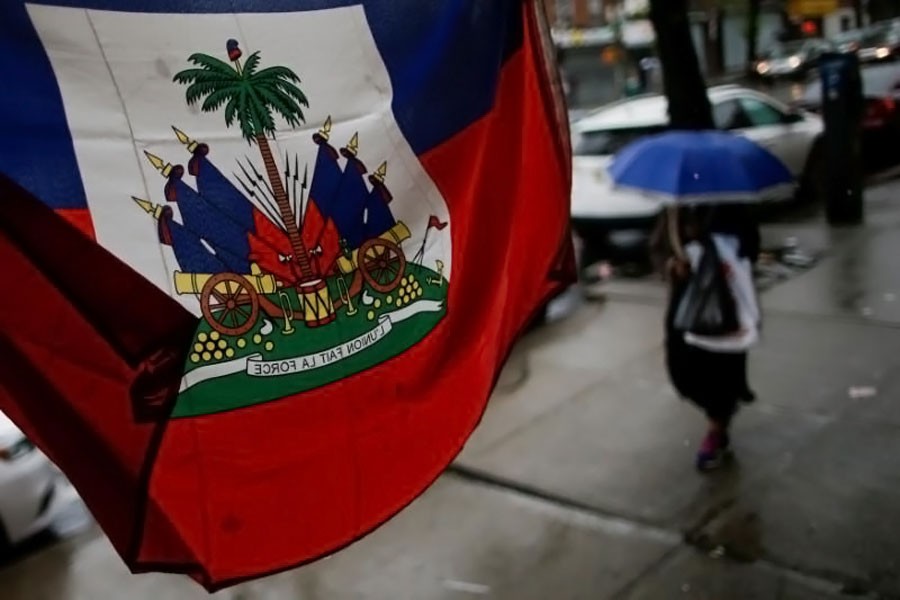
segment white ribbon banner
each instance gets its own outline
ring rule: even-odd
[[[442,301],[420,300],[400,309],[379,317],[376,326],[357,337],[327,349],[299,356],[264,361],[261,354],[255,354],[194,369],[183,377],[181,391],[208,380],[243,372],[252,377],[273,377],[300,373],[309,371],[334,364],[361,352],[382,340],[392,331],[393,325],[421,313],[441,311],[443,307]]]

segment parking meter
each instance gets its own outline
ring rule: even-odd
[[[830,224],[853,224],[861,222],[863,217],[863,175],[861,145],[861,127],[864,105],[858,59],[855,54],[825,53],[820,57],[819,66],[822,89],[822,112],[824,123],[823,141],[826,213]]]

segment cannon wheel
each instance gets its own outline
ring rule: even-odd
[[[386,239],[372,239],[363,243],[358,252],[358,267],[365,281],[375,290],[381,293],[387,293],[393,291],[398,285],[405,272],[406,260],[402,251],[398,245]]]
[[[243,335],[252,329],[259,315],[260,305],[258,293],[244,277],[231,273],[221,273],[213,276],[208,280],[201,291],[200,302],[203,315],[213,329],[224,335],[237,336]]]

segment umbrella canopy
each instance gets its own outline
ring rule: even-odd
[[[781,161],[765,149],[745,138],[717,131],[675,131],[644,138],[628,145],[617,154],[608,170],[616,187],[628,188],[657,197],[666,203],[707,204],[738,202],[757,202],[784,197],[793,190],[794,182],[792,175]]]

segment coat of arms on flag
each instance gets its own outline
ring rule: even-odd
[[[391,125],[389,99],[370,94],[382,107],[381,118],[347,119],[354,107],[333,88],[347,85],[319,66],[321,56],[355,47],[362,53],[365,40],[351,28],[359,13],[351,8],[294,20],[295,33],[310,37],[315,52],[284,53],[285,38],[258,38],[258,49],[246,52],[238,39],[216,34],[235,31],[234,25],[209,17],[146,18],[140,32],[128,28],[130,15],[33,6],[30,10],[40,33],[50,32],[59,12],[71,12],[69,41],[78,42],[79,15],[97,33],[95,44],[109,66],[106,84],[122,103],[134,144],[126,159],[139,155],[143,167],[130,182],[123,175],[119,197],[90,197],[87,204],[101,243],[128,262],[130,255],[159,257],[152,267],[160,285],[201,317],[186,364],[180,395],[171,416],[175,418],[215,413],[283,398],[331,383],[397,356],[423,338],[444,316],[451,269],[451,232],[440,227],[449,220],[443,199],[414,160],[412,152],[395,143],[396,125]],[[104,229],[121,216],[121,205],[126,204],[145,218],[141,238],[106,242]],[[66,102],[69,91],[77,104],[83,79],[67,80],[67,63],[58,52],[59,39],[48,38],[47,47]],[[162,42],[168,46],[164,59],[135,60]],[[139,418],[154,418],[154,406],[134,407]],[[269,64],[266,46],[286,61]],[[322,38],[327,31],[339,41],[331,49]],[[259,29],[279,17],[256,17]],[[101,165],[96,176],[108,178],[108,165]],[[348,74],[364,65],[347,65]],[[168,131],[171,139],[158,139],[162,131]]]
[[[0,298],[0,406],[67,474],[130,569],[186,572],[211,590],[315,560],[364,536],[407,505],[442,473],[477,424],[510,347],[537,309],[573,277],[568,220],[568,137],[545,24],[534,0],[234,0],[228,3],[160,0],[6,0],[0,27],[0,67],[17,85],[0,98],[0,259],[5,269]]]

